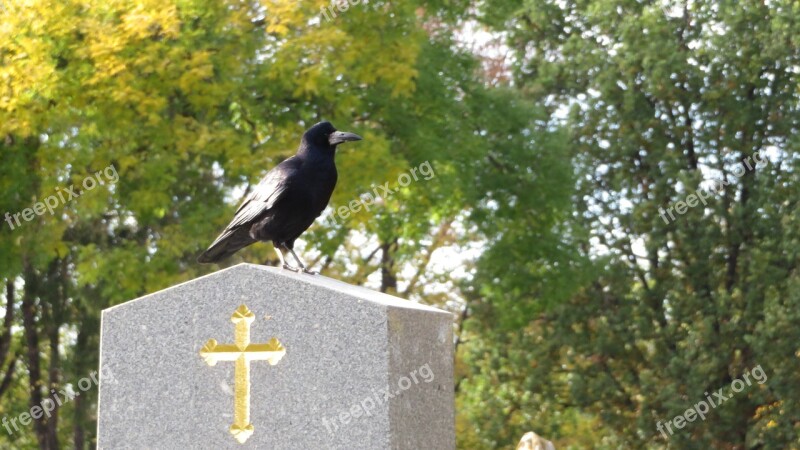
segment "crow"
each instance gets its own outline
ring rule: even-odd
[[[293,250],[295,240],[308,228],[327,206],[337,181],[337,173],[334,157],[338,145],[345,142],[363,140],[360,136],[353,133],[337,131],[330,122],[324,121],[313,126],[304,133],[297,153],[279,164],[267,173],[257,186],[244,200],[237,210],[232,220],[222,233],[198,259],[198,263],[213,263],[223,260],[241,249],[258,241],[271,241],[284,269],[311,273]],[[285,260],[284,249],[291,253],[299,268],[291,267]]]

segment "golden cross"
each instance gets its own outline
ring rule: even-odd
[[[271,365],[277,364],[286,352],[282,344],[274,337],[268,342],[263,344],[250,344],[250,326],[256,316],[244,305],[240,305],[230,319],[235,325],[235,344],[218,344],[215,339],[210,339],[200,351],[200,355],[210,367],[221,361],[235,361],[235,381],[234,422],[230,428],[230,432],[238,442],[243,443],[253,434],[254,428],[250,421],[250,361],[266,361]]]

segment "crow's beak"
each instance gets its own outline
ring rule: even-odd
[[[344,142],[351,141],[357,141],[362,140],[362,137],[353,133],[347,132],[342,132],[338,131],[330,134],[329,141],[330,145],[336,145]]]

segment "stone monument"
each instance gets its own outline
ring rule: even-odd
[[[115,383],[100,382],[98,422],[98,449],[403,449],[450,450],[455,448],[454,415],[452,314],[321,276],[295,273],[270,267],[241,264],[102,311],[100,372],[113,374]]]

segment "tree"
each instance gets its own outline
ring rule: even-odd
[[[507,43],[516,56],[515,80],[528,99],[546,104],[555,121],[568,125],[577,177],[574,212],[563,239],[593,265],[583,269],[567,302],[534,314],[541,290],[510,274],[496,280],[505,292],[525,292],[530,313],[517,320],[506,320],[506,302],[500,293],[486,298],[488,312],[472,322],[481,335],[470,347],[471,378],[465,382],[464,402],[484,447],[499,447],[498,436],[518,435],[532,428],[547,436],[561,436],[560,445],[579,445],[575,432],[591,423],[600,431],[593,448],[793,448],[800,445],[797,339],[797,283],[798,139],[798,5],[794,2],[684,2],[681,8],[662,9],[660,2],[602,1],[531,2],[490,2],[481,17],[499,30],[510,30]],[[764,384],[754,383],[707,414],[664,437],[655,427],[680,415],[710,393],[729,386],[759,365],[769,378]],[[719,189],[700,202],[698,191],[710,188],[716,178]],[[754,154],[768,160],[755,166]]]
[[[499,152],[522,142],[517,133],[536,133],[531,102],[514,101],[514,92],[487,87],[474,56],[456,46],[452,36],[467,2],[370,2],[323,14],[328,1],[208,2],[190,0],[68,1],[10,2],[0,10],[0,209],[11,216],[0,231],[0,276],[8,290],[0,339],[2,403],[0,414],[14,418],[96,370],[100,310],[193,277],[213,268],[196,266],[195,257],[228,221],[236,198],[271,167],[294,152],[299,136],[308,125],[323,118],[363,134],[365,141],[337,156],[342,176],[333,201],[334,208],[347,205],[375,185],[395,180],[428,162],[436,177],[411,183],[376,202],[373,208],[336,221],[332,215],[306,236],[324,272],[360,284],[376,279],[382,290],[458,309],[459,291],[447,274],[426,270],[437,248],[481,243],[482,238],[467,230],[467,217],[486,196],[481,182],[494,158],[485,157],[491,145]],[[88,391],[10,436],[0,433],[0,441],[17,448],[93,447],[96,391]],[[272,261],[269,246],[257,244],[229,261]],[[36,209],[52,198],[53,211]],[[529,158],[530,148],[513,158]]]

